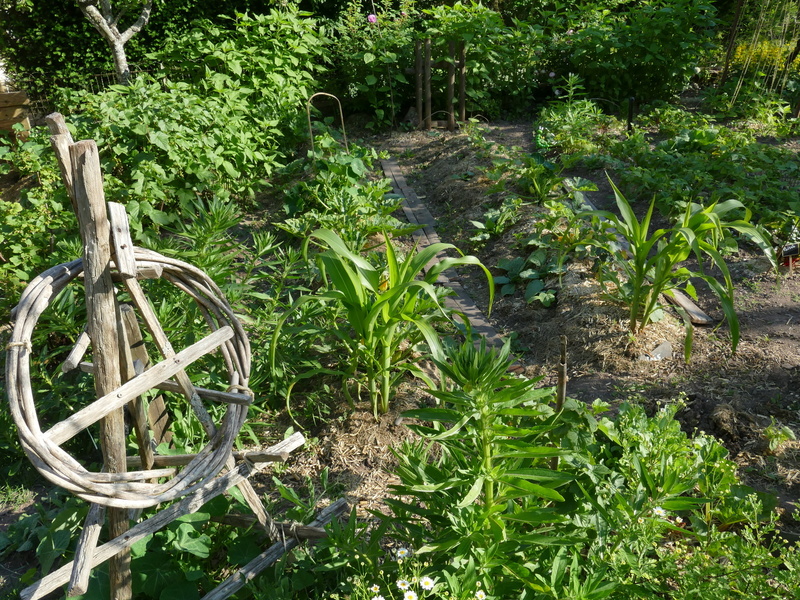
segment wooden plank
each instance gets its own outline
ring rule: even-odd
[[[456,54],[456,41],[450,41],[448,45],[449,53],[452,60],[446,63],[447,73],[447,77],[446,100],[447,106],[446,110],[447,114],[447,127],[448,131],[454,131],[455,127],[454,100],[455,96]]]
[[[289,452],[284,452],[277,454],[265,451],[250,451],[246,452],[234,452],[233,455],[236,460],[245,460],[253,463],[284,462],[290,457]],[[179,454],[175,455],[154,455],[153,467],[178,466],[183,466],[187,464],[196,457],[196,454]],[[132,469],[139,468],[142,463],[141,458],[133,456],[127,459],[128,467]]]
[[[85,328],[84,331],[80,334],[68,356],[62,365],[61,369],[63,373],[67,373],[75,369],[81,362],[87,350],[91,340]]]
[[[431,39],[427,37],[424,41],[424,121],[424,129],[429,130],[431,126],[432,110],[431,105],[432,101],[431,92]]]
[[[0,108],[10,107],[25,106],[30,105],[30,100],[26,92],[21,91],[0,93]]]
[[[231,392],[226,392],[198,387],[194,387],[195,391],[201,398],[217,402],[224,403],[246,405],[252,404],[253,398],[246,394]],[[153,386],[153,388],[172,392],[181,393],[182,389],[179,384],[171,380],[167,380]],[[92,363],[83,362],[80,365],[81,370],[88,373],[94,372],[94,367]]]
[[[71,597],[85,594],[87,592],[91,571],[91,565],[89,558],[94,554],[105,517],[105,506],[98,504],[92,504],[88,513],[74,554],[76,558],[73,565],[67,596]]]
[[[204,600],[223,600],[233,595],[261,572],[273,564],[288,551],[299,544],[299,540],[293,537],[289,537],[274,544],[201,599]],[[325,525],[347,508],[347,501],[343,498],[336,501],[319,513],[318,517],[308,526],[317,528]]]
[[[113,202],[108,203],[109,218],[111,226],[114,261],[118,272],[124,277],[137,277],[137,268],[133,250],[134,246],[130,233],[127,215],[125,207],[121,204]]]
[[[130,305],[125,304],[120,307],[120,312],[123,325],[120,329],[121,341],[121,369],[123,381],[129,381],[144,371],[144,366],[141,361],[135,361],[133,357],[131,335],[135,337],[138,333],[134,310]],[[144,465],[145,469],[150,469],[153,465],[153,448],[143,398],[137,395],[128,405],[129,412],[132,417],[139,453]],[[152,478],[166,477],[171,475],[157,475]],[[131,331],[132,326],[136,331]]]
[[[415,40],[415,66],[414,70],[415,76],[416,101],[417,121],[416,127],[421,128],[423,124],[423,69],[422,65],[423,61],[422,54],[422,44],[421,40]]]
[[[466,104],[466,53],[464,40],[459,42],[459,117],[462,122],[466,122],[466,112],[465,108]]]
[[[56,155],[62,178],[64,184],[72,203],[73,209],[77,214],[77,207],[75,203],[75,199],[71,160],[69,153],[69,147],[73,144],[73,140],[62,115],[56,112],[46,116],[45,120],[48,125],[51,135],[50,141]]]
[[[169,429],[170,419],[163,397],[159,395],[150,400],[147,407],[148,418],[153,434],[154,441],[156,446],[162,443],[172,444],[172,434]],[[142,372],[149,369],[152,365],[147,352],[135,312],[126,310],[122,313],[125,320],[126,332],[133,362],[141,365]]]
[[[679,290],[673,290],[668,294],[663,294],[667,300],[686,311],[692,324],[697,325],[711,325],[716,321],[700,309],[692,300]]]
[[[7,121],[20,122],[27,117],[27,109],[20,107],[8,107],[6,108],[0,108],[0,121]]]
[[[234,336],[230,326],[225,326],[168,359],[164,360],[145,372],[108,393],[88,406],[80,410],[51,428],[44,434],[49,440],[59,445],[70,439],[84,429],[115,410],[119,409],[131,400],[151,389],[157,384],[171,377],[201,357],[207,354]]]
[[[30,129],[30,122],[27,116],[21,119],[14,119],[0,120],[0,130],[8,131],[12,131],[15,124],[21,123],[26,131]]]

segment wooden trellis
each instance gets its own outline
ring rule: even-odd
[[[68,596],[86,593],[91,569],[108,560],[112,599],[125,600],[131,597],[130,548],[135,543],[237,485],[260,524],[274,545],[204,597],[208,600],[227,598],[299,541],[305,528],[292,527],[292,538],[283,537],[284,525],[274,523],[247,478],[272,461],[284,460],[305,441],[299,433],[263,451],[233,453],[233,442],[244,422],[254,394],[248,388],[251,361],[249,340],[221,291],[207,275],[192,265],[132,245],[125,207],[105,201],[97,145],[91,140],[74,143],[59,113],[46,117],[64,182],[79,220],[84,249],[84,258],[53,267],[34,279],[24,292],[15,313],[15,325],[7,351],[7,387],[11,411],[26,455],[45,478],[92,503],[73,560],[20,592],[23,600],[36,600],[69,582]],[[86,292],[87,328],[65,363],[64,369],[79,368],[94,375],[97,400],[43,432],[39,421],[30,381],[31,339],[37,320],[60,291],[82,274]],[[184,292],[198,305],[211,333],[187,348],[175,352],[138,280],[143,278],[163,278]],[[141,396],[154,388],[183,395],[208,437],[207,445],[195,455],[156,456],[154,442],[169,441],[164,399],[157,398],[147,406]],[[95,423],[99,423],[104,466],[101,472],[91,472],[60,446]],[[213,352],[222,356],[228,371],[228,388],[224,391],[194,387],[186,371],[193,362]],[[138,456],[127,456],[123,413],[126,405],[132,418],[138,445]],[[172,505],[129,529],[130,511],[175,501]],[[311,526],[310,536],[319,536],[319,527],[346,508],[341,500],[322,512]],[[141,319],[164,360],[151,365],[138,323]],[[227,408],[220,423],[214,423],[203,402],[223,403]],[[134,305],[119,304],[115,284],[121,283]],[[101,527],[107,518],[110,540],[98,547]],[[81,361],[90,343],[92,348],[92,363]]]
[[[416,86],[416,107],[420,128],[430,130],[432,126],[445,127],[450,131],[455,130],[456,120],[454,104],[455,96],[456,74],[458,74],[458,117],[461,122],[466,121],[466,52],[463,40],[458,42],[452,41],[448,42],[448,60],[432,61],[431,38],[415,41],[415,65],[413,70]],[[432,102],[431,79],[433,68],[445,69],[447,73],[446,96],[446,121],[433,121],[432,116]]]

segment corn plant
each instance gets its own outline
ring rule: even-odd
[[[441,358],[441,341],[433,324],[449,319],[442,303],[442,293],[433,285],[440,273],[451,267],[477,265],[485,272],[490,291],[490,305],[493,299],[492,278],[487,268],[474,256],[445,257],[425,272],[426,266],[441,252],[456,249],[452,244],[436,243],[401,259],[390,241],[386,240],[386,265],[377,267],[361,255],[352,252],[338,235],[328,229],[320,229],[309,236],[304,245],[305,254],[312,239],[328,248],[316,255],[316,262],[326,286],[320,294],[300,296],[280,320],[273,335],[270,353],[273,371],[278,344],[284,323],[299,307],[310,302],[337,303],[343,308],[347,318],[346,322],[332,324],[330,332],[344,344],[350,354],[348,363],[337,372],[344,376],[343,390],[347,398],[351,398],[347,384],[351,381],[359,382],[363,372],[375,417],[388,411],[391,394],[399,379],[408,372],[425,377],[412,359],[422,341],[435,358]]]
[[[612,255],[613,263],[601,269],[601,283],[609,296],[627,306],[629,310],[629,329],[632,335],[641,332],[650,322],[659,319],[661,311],[660,294],[673,295],[675,290],[681,288],[696,300],[697,294],[691,280],[695,278],[703,280],[717,296],[730,328],[732,350],[735,351],[739,340],[739,322],[734,307],[734,290],[730,272],[718,247],[730,236],[730,229],[738,232],[757,244],[775,265],[775,261],[767,234],[749,222],[749,210],[741,219],[725,220],[727,214],[744,210],[743,204],[735,200],[712,204],[707,207],[693,203],[687,203],[681,221],[673,227],[649,232],[655,202],[654,198],[642,220],[638,220],[629,202],[612,182],[619,215],[606,211],[590,211],[593,216],[605,219],[606,227],[612,226],[617,238],[597,241]],[[722,281],[706,273],[703,266],[706,259],[721,272]],[[692,255],[698,260],[699,270],[692,270],[680,265]],[[688,325],[684,356],[688,362],[692,344],[691,330]]]

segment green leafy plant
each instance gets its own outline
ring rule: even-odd
[[[495,9],[474,2],[464,3],[458,1],[450,5],[431,6],[423,11],[429,17],[425,22],[425,36],[432,39],[433,52],[434,56],[449,56],[448,42],[453,41],[464,41],[466,51],[466,76],[467,112],[495,117],[503,111],[518,112],[529,103],[538,85],[538,65],[545,41],[542,31],[533,21],[511,20],[504,22],[503,16]],[[434,86],[442,90],[445,82],[444,72],[434,73]]]
[[[350,250],[341,238],[332,231],[323,229],[312,233],[304,245],[305,253],[311,240],[316,239],[328,249],[316,255],[316,262],[327,288],[318,295],[300,297],[281,319],[272,337],[271,360],[274,369],[276,365],[276,351],[284,323],[300,307],[309,303],[335,303],[342,306],[347,322],[332,326],[334,336],[348,348],[350,362],[341,368],[345,395],[349,397],[347,382],[353,379],[360,386],[359,372],[363,370],[370,400],[375,417],[387,412],[393,389],[403,374],[410,372],[418,376],[424,376],[412,359],[419,343],[424,342],[432,356],[441,355],[441,342],[433,324],[446,319],[441,295],[433,285],[440,273],[451,267],[477,265],[491,278],[488,271],[473,255],[442,259],[426,271],[427,264],[440,252],[456,248],[450,244],[437,243],[400,258],[390,240],[385,241],[385,265],[375,266],[366,259]],[[494,296],[490,281],[490,303]]]
[[[791,428],[787,426],[778,424],[773,417],[769,426],[766,427],[763,431],[764,436],[768,442],[769,451],[774,452],[784,443],[792,440],[796,440],[796,436]]]
[[[286,192],[284,208],[290,217],[275,225],[293,235],[305,239],[313,230],[322,228],[339,231],[351,249],[360,249],[367,246],[370,236],[390,232],[395,235],[403,235],[412,232],[412,226],[401,222],[392,215],[400,206],[401,197],[390,193],[391,188],[387,179],[370,180],[369,174],[379,154],[373,149],[367,149],[351,143],[345,148],[327,132],[315,141],[315,146],[320,149],[310,154],[305,169],[311,178],[297,183]]]
[[[642,102],[668,98],[682,91],[694,74],[699,59],[713,47],[712,38],[716,21],[714,7],[704,0],[656,0],[645,5],[635,5],[614,3],[612,8],[596,4],[580,8],[579,23],[563,26],[553,38],[548,53],[553,69],[564,68],[578,75],[586,83],[589,96],[618,102],[634,95]],[[566,30],[571,30],[568,35],[560,34]]]
[[[562,424],[562,415],[553,411],[546,402],[552,398],[552,389],[536,389],[539,379],[527,380],[507,373],[511,362],[508,343],[500,350],[487,350],[484,339],[478,346],[471,341],[447,346],[443,359],[434,359],[452,389],[431,391],[441,405],[407,411],[404,416],[421,420],[422,424],[408,424],[423,440],[405,443],[396,453],[401,484],[393,488],[399,498],[387,500],[394,513],[392,521],[397,535],[411,543],[419,555],[428,555],[432,564],[453,573],[465,569],[487,585],[486,593],[502,598],[516,588],[519,592],[525,568],[508,567],[541,543],[571,543],[552,527],[566,519],[557,506],[565,500],[562,491],[574,477],[548,467],[550,458],[567,455],[551,441]]]
[[[340,87],[338,95],[347,99],[360,109],[371,112],[372,119],[367,126],[374,128],[396,125],[402,115],[398,114],[402,103],[412,96],[412,85],[406,75],[404,66],[413,62],[414,30],[418,17],[413,1],[404,0],[395,5],[380,1],[372,4],[373,13],[368,15],[360,2],[347,2],[333,25],[336,35],[331,46],[331,55],[335,76],[332,81]]]
[[[547,140],[547,147],[557,147],[564,153],[589,153],[598,150],[604,139],[604,134],[613,128],[620,129],[619,121],[610,116],[606,115],[595,101],[585,98],[585,91],[580,77],[574,73],[569,73],[563,80],[563,88],[556,88],[558,98],[552,101],[540,111],[538,121],[537,140]]]
[[[500,207],[487,209],[483,216],[484,221],[470,221],[476,229],[477,233],[470,237],[470,241],[482,244],[492,237],[501,235],[511,226],[518,222],[520,218],[519,210],[525,204],[521,198],[511,196],[503,199]]]
[[[631,206],[616,186],[612,183],[619,215],[605,211],[592,211],[592,216],[606,220],[606,226],[612,226],[620,240],[607,243],[606,248],[614,262],[601,270],[601,282],[609,296],[625,304],[629,310],[629,329],[632,335],[638,333],[652,321],[660,317],[661,306],[659,297],[681,287],[692,297],[697,298],[691,278],[701,278],[718,297],[730,327],[732,348],[735,352],[739,339],[739,324],[733,302],[733,285],[727,265],[718,249],[728,230],[737,231],[757,243],[774,262],[769,241],[762,231],[749,223],[749,213],[742,219],[724,220],[728,213],[736,213],[744,208],[740,202],[733,200],[704,207],[694,204],[687,205],[682,220],[672,228],[649,231],[655,200],[650,205],[642,220],[638,220]],[[701,268],[706,259],[722,273],[723,283],[702,271],[693,271],[681,264],[693,254]],[[691,348],[691,330],[687,328],[685,356],[689,360]]]
[[[545,307],[552,305],[555,301],[555,293],[551,290],[547,290],[544,277],[551,274],[558,274],[557,265],[550,260],[545,250],[540,248],[530,253],[527,258],[518,256],[510,259],[502,259],[497,263],[497,268],[506,271],[505,275],[494,276],[494,283],[502,286],[499,293],[504,296],[515,294],[518,285],[524,285],[524,297],[527,302],[539,301]]]

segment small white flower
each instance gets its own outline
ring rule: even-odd
[[[486,594],[483,590],[480,590],[476,591],[475,596],[474,596],[476,600],[485,600],[486,596]]]
[[[656,517],[661,518],[665,518],[667,515],[667,513],[663,508],[659,507],[655,507],[652,512]]]
[[[396,555],[398,559],[403,559],[407,558],[411,555],[411,551],[409,549],[401,547],[396,550]]]
[[[380,590],[380,586],[378,584],[374,584],[368,589],[372,592],[377,594]]]
[[[403,597],[404,600],[418,600],[418,598],[417,594],[413,591],[406,591]]]
[[[407,590],[410,588],[410,584],[407,580],[403,579],[401,579],[397,581],[397,587],[401,590]]]
[[[425,590],[430,590],[434,588],[435,583],[433,579],[427,576],[425,576],[421,578],[420,582],[420,586]]]
[[[381,595],[377,595],[379,596],[375,596],[370,600],[385,600],[383,596]]]
[[[681,516],[676,516],[675,519],[675,523],[679,525],[683,523],[684,521]]]

